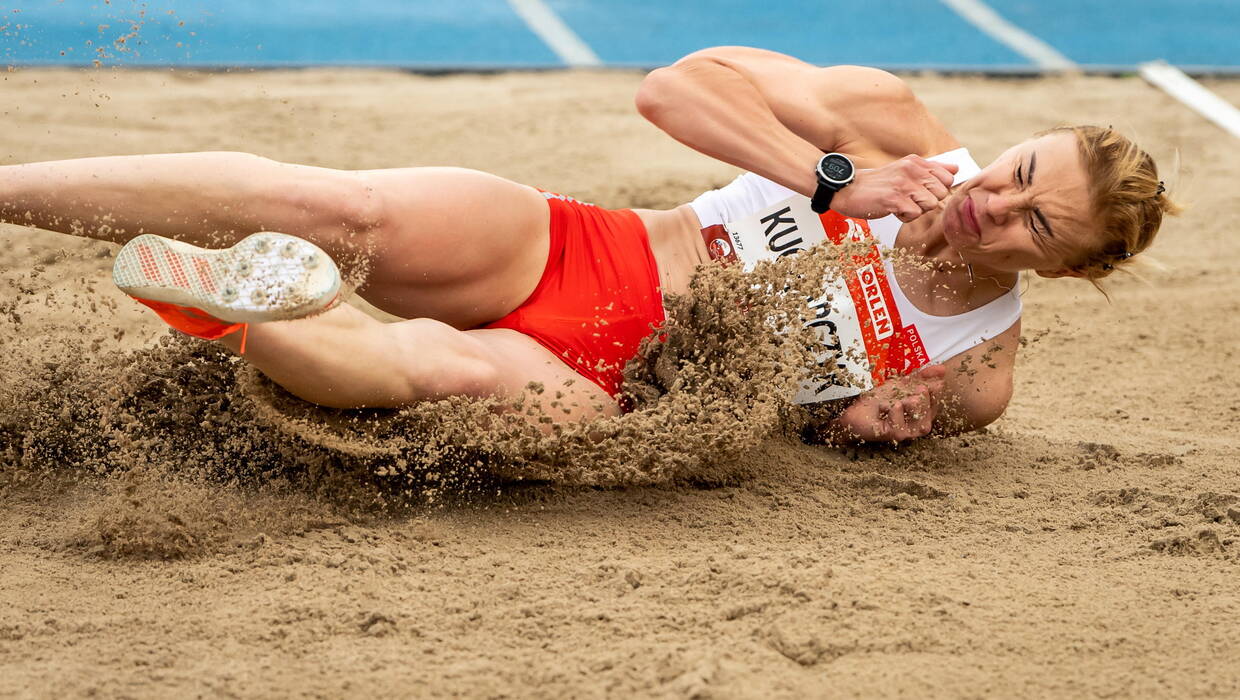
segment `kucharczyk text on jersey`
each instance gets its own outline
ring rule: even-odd
[[[832,303],[832,295],[828,293],[816,299],[809,299],[809,306],[815,315],[806,322],[806,326],[814,329],[823,351],[816,356],[818,376],[807,382],[819,384],[811,389],[807,386],[802,388],[809,389],[814,396],[822,393],[827,387],[837,383],[840,378],[847,377],[850,369],[843,356],[844,352],[843,345],[839,337],[838,326],[832,318],[833,313],[838,314]]]
[[[761,223],[765,225],[765,233],[766,245],[769,250],[780,256],[793,254],[805,248],[803,238],[797,236],[799,229],[795,219],[789,215],[791,211],[791,207],[785,207],[760,219]],[[781,230],[775,231],[782,226],[787,226]]]
[[[824,293],[817,298],[806,298],[813,315],[805,324],[813,329],[821,345],[815,358],[816,362],[795,398],[798,403],[810,403],[852,396],[874,386],[871,363],[861,322],[871,329],[875,342],[884,341],[894,336],[896,324],[890,313],[886,298],[882,290],[883,276],[871,259],[860,265],[854,256],[849,263],[847,255],[842,276],[824,280]],[[806,242],[791,206],[784,206],[759,218],[766,249],[776,258],[791,255],[810,247]],[[846,217],[846,230],[838,242],[873,244],[865,227]],[[859,301],[867,312],[863,322],[851,307]],[[845,276],[854,276],[857,293],[852,292]],[[853,303],[838,304],[839,300],[860,296]],[[812,239],[826,238],[822,234],[808,236]],[[739,240],[742,236],[734,235],[732,240]]]

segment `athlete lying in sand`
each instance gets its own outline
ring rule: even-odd
[[[1014,146],[980,173],[967,153],[898,78],[879,70],[848,66],[818,68],[772,52],[734,47],[704,50],[647,76],[636,98],[639,112],[679,141],[750,172],[729,186],[672,210],[606,210],[472,170],[413,168],[350,172],[287,164],[233,152],[80,159],[0,168],[0,215],[6,221],[130,245],[117,257],[116,281],[180,330],[225,344],[296,396],[329,407],[395,407],[452,395],[516,395],[533,381],[560,388],[572,410],[558,421],[617,414],[620,368],[663,315],[661,293],[684,293],[696,268],[719,256],[745,263],[798,250],[820,239],[858,241],[920,257],[927,265],[893,268],[874,259],[818,308],[825,343],[858,344],[874,363],[865,382],[879,385],[856,397],[830,426],[840,439],[899,440],[929,435],[947,405],[958,411],[950,430],[974,429],[995,420],[1008,404],[1020,325],[1016,288],[1020,271],[1098,280],[1149,246],[1170,203],[1150,157],[1110,129],[1083,127],[1055,130]],[[360,263],[366,275],[357,293],[377,308],[410,320],[386,325],[345,304],[292,322],[260,322],[309,314],[332,305],[340,282],[335,267],[306,240],[346,267]],[[839,184],[820,185],[816,168],[825,153],[846,153],[857,170],[821,218],[810,212],[808,197],[826,198]],[[797,398],[808,402],[858,390],[808,385]],[[209,253],[142,232],[212,249],[232,246],[256,231],[284,231],[299,238],[264,233],[227,252]],[[836,180],[848,179],[847,163],[831,158],[822,164]]]

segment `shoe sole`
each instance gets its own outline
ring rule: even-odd
[[[236,323],[255,323],[302,318],[330,307],[338,296],[341,284],[339,269],[327,254],[310,242],[283,233],[264,232],[253,234],[226,249],[207,249],[151,234],[140,235],[123,246],[113,264],[113,281],[129,296],[199,309],[221,320]]]

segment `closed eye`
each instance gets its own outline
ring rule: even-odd
[[[1026,186],[1024,178],[1022,174],[1022,165],[1024,164],[1018,162],[1015,173],[1015,179],[1018,185],[1019,189],[1024,190]],[[1036,228],[1032,214],[1031,213],[1027,219],[1028,228],[1033,234],[1042,235]]]
[[[1050,238],[1054,237],[1052,229],[1048,220],[1038,207],[1033,207],[1033,214],[1042,225],[1045,237]],[[1037,161],[1037,154],[1035,150],[1030,157],[1028,175],[1028,185],[1033,184]]]

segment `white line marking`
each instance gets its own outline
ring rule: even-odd
[[[541,0],[508,0],[509,5],[561,60],[569,66],[601,66],[601,60],[583,40],[556,15],[554,11]]]
[[[1146,80],[1165,91],[1236,137],[1240,139],[1240,110],[1217,95],[1175,67],[1161,60],[1139,64],[1139,72]]]
[[[1075,63],[1046,43],[1006,20],[980,0],[940,0],[979,29],[1028,59],[1042,69],[1060,71],[1076,69]]]

